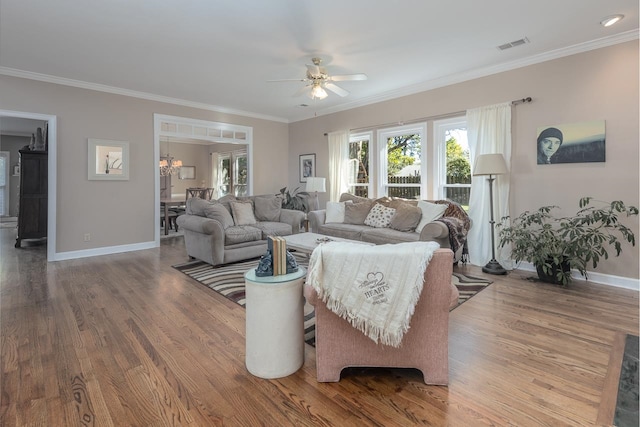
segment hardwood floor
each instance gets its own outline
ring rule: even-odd
[[[414,425],[453,426],[543,426],[606,425],[611,424],[624,334],[638,334],[638,292],[577,281],[566,289],[525,280],[531,273],[512,273],[507,276],[490,276],[495,283],[450,313],[450,387],[426,386],[416,370],[350,369],[339,383],[316,383],[314,347],[306,346],[304,367],[289,377],[268,381],[249,375],[244,364],[244,309],[170,268],[186,259],[182,238],[164,239],[159,249],[46,264],[44,245],[13,249],[15,230],[0,228],[1,425],[95,426],[161,426],[165,425],[286,426]],[[479,269],[471,266],[460,269],[468,274],[482,275]]]

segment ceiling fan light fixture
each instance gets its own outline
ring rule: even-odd
[[[328,96],[327,92],[324,90],[320,84],[314,84],[311,91],[310,95],[312,99],[318,99],[322,100]]]
[[[616,14],[616,15],[607,16],[600,22],[602,26],[607,27],[611,26],[615,24],[624,18],[624,15],[620,14]]]

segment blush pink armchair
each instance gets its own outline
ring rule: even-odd
[[[449,310],[458,303],[458,289],[451,283],[453,260],[453,252],[449,249],[437,249],[434,254],[425,272],[423,289],[410,324],[410,328],[405,334],[399,348],[375,343],[347,321],[338,316],[328,309],[311,286],[304,286],[304,294],[308,302],[315,306],[316,328],[316,351],[317,381],[322,382],[336,382],[340,380],[341,371],[347,367],[382,367],[417,368],[423,373],[425,384],[448,385],[448,324]]]

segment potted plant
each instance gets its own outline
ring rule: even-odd
[[[621,241],[626,241],[635,246],[635,236],[631,229],[620,223],[619,216],[638,215],[638,208],[625,205],[622,201],[600,202],[600,207],[590,206],[592,197],[580,198],[578,211],[574,216],[562,217],[553,216],[552,211],[558,206],[544,206],[533,212],[525,211],[516,218],[504,217],[499,225],[499,247],[511,244],[511,256],[516,262],[527,261],[535,266],[541,280],[566,286],[571,280],[571,268],[575,269],[587,279],[587,265],[596,268],[601,259],[607,259],[609,255],[607,249],[613,245],[617,257],[622,251]]]
[[[308,202],[309,192],[299,191],[299,187],[298,187],[292,191],[287,190],[287,187],[285,187],[280,189],[280,193],[275,196],[281,195],[282,199],[282,208],[302,211],[306,213],[309,209],[309,204]]]

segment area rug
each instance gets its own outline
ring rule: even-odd
[[[250,260],[215,267],[202,261],[196,260],[181,264],[175,265],[173,267],[203,285],[217,292],[240,305],[245,307],[245,288],[244,275],[248,270],[253,269],[257,266],[259,259]],[[460,294],[457,307],[488,286],[492,282],[487,279],[465,275],[460,273],[453,273],[452,282],[458,289]],[[315,344],[315,320],[313,308],[310,304],[305,304],[304,311],[305,341],[311,345]],[[293,253],[299,265],[308,268],[308,258],[304,255]]]

